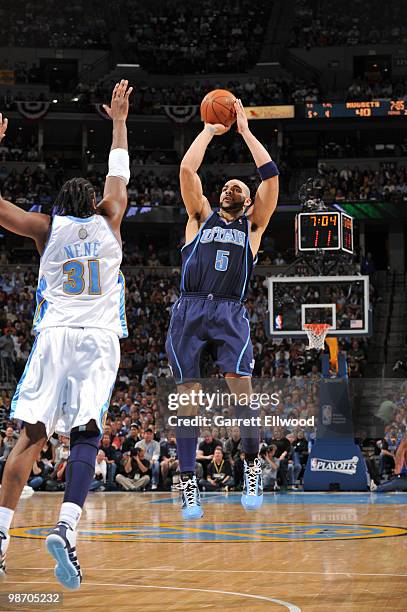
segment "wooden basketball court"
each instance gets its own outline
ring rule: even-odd
[[[241,507],[238,494],[206,495],[204,499],[205,517],[199,521],[186,523],[180,518],[177,494],[90,493],[81,522],[77,549],[85,579],[79,591],[68,592],[53,580],[53,561],[45,551],[44,537],[57,518],[61,494],[37,493],[21,501],[14,522],[8,557],[8,573],[1,585],[0,610],[110,610],[129,612],[139,609],[150,611],[245,610],[368,612],[375,610],[407,611],[407,494],[319,494],[313,493],[267,494],[262,510],[247,515]],[[22,591],[63,593],[63,606],[41,606],[8,604],[6,594]]]

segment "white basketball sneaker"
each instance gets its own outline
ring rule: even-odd
[[[10,536],[2,531],[0,531],[0,576],[5,574],[6,573],[6,569],[5,562],[6,554],[9,544],[10,540]]]
[[[57,562],[54,571],[54,575],[61,585],[71,590],[79,588],[82,581],[82,572],[76,554],[76,542],[77,532],[72,529],[66,522],[58,522],[56,526],[46,538],[46,546],[48,551],[54,558]]]

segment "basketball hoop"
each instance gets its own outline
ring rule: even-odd
[[[324,348],[325,339],[328,331],[332,326],[328,324],[313,323],[308,324],[304,324],[304,329],[307,334],[309,343],[308,349],[312,349],[321,350]]]

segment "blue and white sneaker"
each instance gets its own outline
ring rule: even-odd
[[[4,576],[6,572],[6,568],[5,563],[6,554],[9,544],[10,540],[10,536],[2,531],[0,531],[0,576]]]
[[[262,472],[259,459],[255,458],[253,465],[250,465],[244,460],[244,481],[243,490],[241,498],[241,503],[244,509],[248,511],[257,510],[262,506],[263,500]]]
[[[54,574],[59,583],[63,586],[71,590],[78,589],[82,581],[82,572],[76,554],[76,540],[77,532],[71,529],[69,525],[64,522],[58,522],[56,526],[46,538],[46,546],[48,551],[54,558],[58,562],[54,570]]]
[[[192,520],[202,518],[203,514],[203,511],[201,507],[200,492],[198,486],[197,480],[195,475],[186,478],[181,474],[181,479],[178,485],[176,485],[177,489],[181,491],[182,503],[182,515],[185,520]]]

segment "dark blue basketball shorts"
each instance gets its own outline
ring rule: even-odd
[[[166,349],[169,361],[175,380],[179,383],[200,378],[200,359],[202,351],[205,347],[209,348],[222,373],[234,373],[246,376],[251,376],[254,365],[252,344],[250,338],[250,327],[247,310],[240,302],[206,297],[195,297],[183,296],[174,304],[166,342]]]

